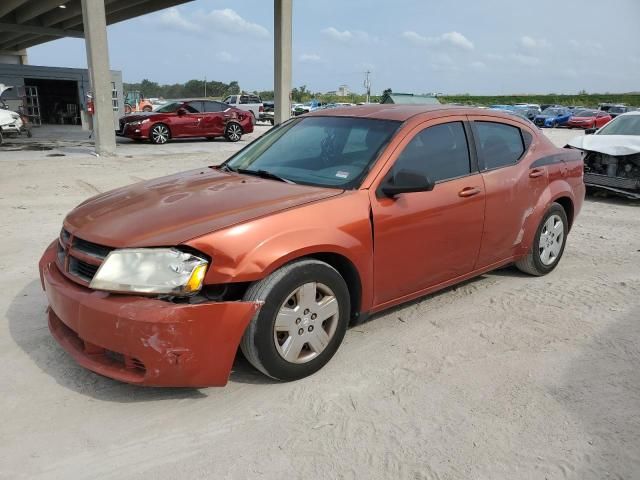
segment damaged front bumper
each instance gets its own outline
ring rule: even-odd
[[[223,386],[227,383],[239,343],[246,327],[261,305],[255,302],[225,302],[197,304],[178,304],[146,297],[110,294],[85,288],[66,278],[59,270],[55,262],[56,249],[54,244],[47,249],[40,262],[41,281],[49,301],[48,316],[51,333],[61,346],[82,366],[96,373],[127,383],[150,386],[194,387]]]

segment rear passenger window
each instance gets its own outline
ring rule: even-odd
[[[462,122],[452,122],[426,128],[415,136],[405,148],[398,158],[393,168],[394,174],[401,170],[407,170],[425,175],[435,182],[463,176],[470,174],[470,159],[466,135]]]
[[[510,165],[516,164],[523,154],[525,150],[522,134],[519,128],[509,125],[501,123],[481,121],[474,122],[479,144],[479,156],[484,165],[484,170],[489,170]]]
[[[206,112],[220,112],[225,110],[229,107],[227,106],[229,105],[218,102],[212,101],[205,101],[204,104],[204,108]]]

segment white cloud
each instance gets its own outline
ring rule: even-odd
[[[461,33],[454,31],[445,33],[437,37],[427,37],[419,34],[413,31],[406,31],[402,33],[402,37],[411,42],[418,45],[447,45],[466,50],[474,50],[474,44]]]
[[[544,38],[535,38],[528,36],[523,36],[520,40],[520,44],[524,47],[529,49],[544,48],[548,48],[552,45]]]
[[[304,53],[299,56],[299,61],[305,63],[317,63],[321,62],[321,58],[319,55],[311,53]]]
[[[449,32],[442,35],[442,41],[457,47],[467,50],[474,50],[474,44],[463,35],[459,32],[453,31],[454,32]]]
[[[334,40],[344,42],[349,41],[353,38],[353,34],[348,30],[340,31],[333,27],[328,27],[321,31],[328,37]]]
[[[239,62],[238,58],[234,56],[228,52],[224,51],[223,51],[216,53],[215,57],[217,60],[223,63],[237,63]]]
[[[212,27],[227,33],[238,34],[246,34],[258,37],[269,37],[269,31],[264,27],[258,24],[250,22],[245,19],[232,9],[227,8],[220,10],[214,10],[207,14],[204,19],[208,27]]]
[[[177,8],[174,7],[162,12],[159,17],[159,22],[162,26],[176,30],[193,33],[197,33],[202,30],[200,26],[184,17]]]
[[[528,66],[535,66],[541,63],[540,59],[534,56],[526,55],[518,53],[509,55],[511,59],[523,65]]]
[[[334,27],[328,27],[321,31],[323,34],[332,40],[344,43],[348,43],[354,41],[365,44],[378,42],[380,40],[376,37],[371,35],[364,31],[356,30],[351,31],[349,30],[340,31]]]

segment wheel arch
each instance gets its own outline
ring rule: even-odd
[[[331,252],[318,252],[300,258],[312,258],[326,263],[336,269],[346,282],[350,298],[351,312],[351,320],[355,319],[360,313],[361,309],[362,293],[362,284],[359,272],[350,259],[340,254]],[[299,258],[292,261],[299,260]]]
[[[573,201],[567,196],[560,196],[552,201],[561,205],[565,212],[567,216],[568,222],[568,229],[570,230],[573,224],[574,216],[574,211],[575,213]]]

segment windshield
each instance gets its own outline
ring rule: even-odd
[[[561,109],[557,108],[546,108],[542,113],[543,115],[554,116],[558,116],[563,114],[565,112]]]
[[[608,112],[611,113],[625,113],[625,107],[615,106],[613,106],[609,108]]]
[[[573,116],[578,117],[593,117],[597,115],[597,112],[596,112],[592,110],[577,110],[573,115]]]
[[[231,158],[225,165],[235,170],[265,171],[296,183],[345,189],[357,188],[383,148],[402,122],[359,118],[322,116],[298,118],[270,131]]]
[[[629,115],[625,116],[618,116],[598,131],[598,135],[640,135],[640,115]]]
[[[157,109],[156,112],[163,113],[174,113],[179,109],[182,104],[181,102],[171,102]]]

